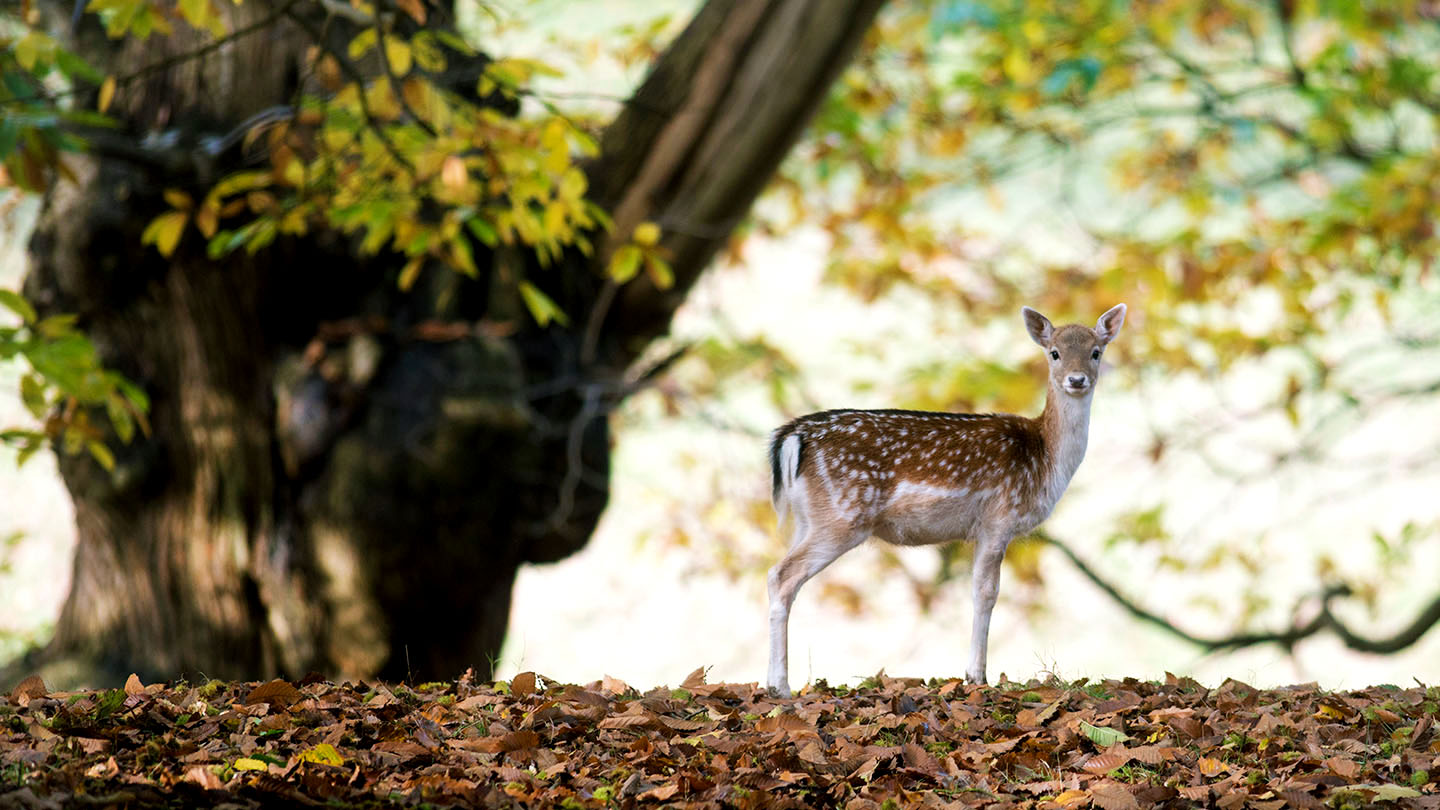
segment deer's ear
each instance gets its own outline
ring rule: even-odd
[[[1122,303],[1117,305],[1109,310],[1099,318],[1095,331],[1097,336],[1102,343],[1107,344],[1117,336],[1124,321],[1127,309],[1126,305]]]
[[[1037,311],[1028,307],[1022,307],[1022,313],[1028,333],[1036,343],[1043,347],[1048,347],[1053,336],[1053,327],[1050,321],[1043,315]]]

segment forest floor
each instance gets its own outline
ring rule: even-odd
[[[456,681],[411,686],[300,681],[144,684],[134,675],[122,690],[50,693],[38,678],[27,679],[0,701],[0,810],[68,807],[451,806],[588,808],[645,806],[906,808],[1096,807],[1108,810],[1149,807],[1294,808],[1387,806],[1440,808],[1440,738],[1433,725],[1440,708],[1440,687],[1386,685],[1335,693],[1310,685],[1260,690],[1233,680],[1209,689],[1189,679],[1010,683],[987,687],[877,675],[854,688],[815,684],[790,701],[772,698],[754,684],[708,684],[699,669],[679,687],[640,692],[614,679],[570,686],[525,673],[503,683]]]

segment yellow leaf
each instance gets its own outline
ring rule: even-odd
[[[538,324],[542,326],[548,325],[552,320],[563,326],[568,325],[568,317],[550,298],[528,281],[520,281],[519,288],[523,299]]]
[[[411,40],[412,54],[414,61],[421,69],[434,73],[443,72],[448,64],[443,51],[439,46],[433,33],[429,31],[422,31]]]
[[[654,222],[646,221],[637,225],[634,231],[632,239],[637,244],[647,247],[653,246],[658,243],[661,233],[660,227]]]
[[[175,209],[187,210],[193,206],[193,200],[188,193],[178,189],[166,189],[163,193],[164,200]]]
[[[267,770],[267,763],[261,760],[247,757],[243,757],[236,760],[234,764],[234,769],[238,771],[259,771],[263,772]]]
[[[420,271],[425,257],[423,255],[411,258],[404,267],[399,276],[397,283],[399,288],[403,291],[409,291],[418,277]]]
[[[385,40],[385,51],[392,73],[397,77],[402,77],[409,72],[412,64],[412,52],[409,44],[402,40],[392,37]]]
[[[377,41],[377,31],[373,28],[367,28],[352,39],[348,46],[347,53],[352,60],[359,60],[374,47]]]
[[[33,70],[39,58],[41,49],[49,43],[49,38],[42,33],[33,30],[14,45],[14,54],[17,61],[27,71]]]
[[[639,248],[632,244],[622,246],[613,254],[609,264],[609,274],[615,282],[623,284],[629,281],[638,273],[641,260],[643,256]]]
[[[142,235],[142,244],[155,244],[160,253],[166,257],[172,255],[188,220],[188,213],[180,211],[170,211],[157,217],[149,223]]]
[[[101,467],[108,471],[113,471],[115,467],[115,459],[112,452],[102,442],[92,440],[87,443],[87,448],[91,456],[99,463]]]
[[[107,76],[100,87],[97,108],[99,112],[103,113],[107,111],[113,99],[116,89],[116,81],[114,76]]]
[[[1214,758],[1206,757],[1201,757],[1197,763],[1198,770],[1205,776],[1214,776],[1226,770],[1227,766],[1223,761]]]
[[[336,766],[343,766],[345,760],[331,744],[321,743],[301,752],[298,757],[299,761]]]
[[[669,264],[653,253],[646,253],[644,258],[647,274],[658,289],[667,289],[674,284],[674,278],[673,271]]]
[[[178,6],[182,16],[196,29],[206,29],[209,25],[213,10],[209,0],[179,0]]]

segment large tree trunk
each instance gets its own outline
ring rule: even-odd
[[[32,243],[27,293],[45,310],[76,312],[106,361],[143,385],[151,397],[153,435],[121,449],[113,476],[82,457],[62,457],[61,470],[76,502],[78,541],[73,584],[52,644],[28,662],[59,682],[111,682],[134,670],[149,679],[186,674],[252,678],[306,673],[424,679],[452,678],[468,667],[487,677],[504,635],[514,574],[522,563],[560,559],[585,544],[609,492],[607,412],[623,393],[619,375],[647,341],[664,331],[672,312],[800,132],[876,11],[880,0],[712,0],[664,57],[629,109],[608,131],[590,175],[601,202],[615,209],[622,234],[646,218],[663,224],[679,282],[668,291],[637,283],[616,290],[578,252],[539,275],[580,324],[573,331],[529,326],[504,339],[468,327],[483,317],[523,316],[505,287],[434,273],[402,295],[387,257],[361,261],[346,240],[322,234],[213,263],[191,236],[166,260],[138,239],[169,186],[201,192],[216,176],[180,151],[152,153],[113,146],[71,163],[80,180],[51,192]],[[229,130],[260,110],[290,101],[306,39],[278,22],[264,33],[161,72],[116,98],[131,135],[174,129],[182,144]],[[156,58],[152,48],[110,44],[82,27],[88,53],[109,53],[106,72],[125,76]],[[273,5],[223,4],[234,27],[265,17]],[[172,39],[172,52],[197,44]]]

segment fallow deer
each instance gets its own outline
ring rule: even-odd
[[[769,446],[773,501],[783,530],[787,514],[793,515],[792,543],[785,557],[769,571],[770,630],[769,689],[788,697],[788,616],[799,587],[835,560],[872,536],[899,545],[926,545],[968,538],[976,543],[973,566],[973,627],[966,679],[973,683],[985,683],[987,638],[1004,552],[1012,539],[1033,529],[1049,516],[1085,455],[1092,398],[1102,355],[1123,324],[1127,307],[1120,303],[1100,317],[1095,328],[1074,324],[1055,328],[1045,316],[1027,306],[1021,310],[1029,336],[1045,350],[1049,365],[1046,405],[1037,419],[1008,414],[966,414],[896,410],[832,410],[799,417],[773,432]]]

